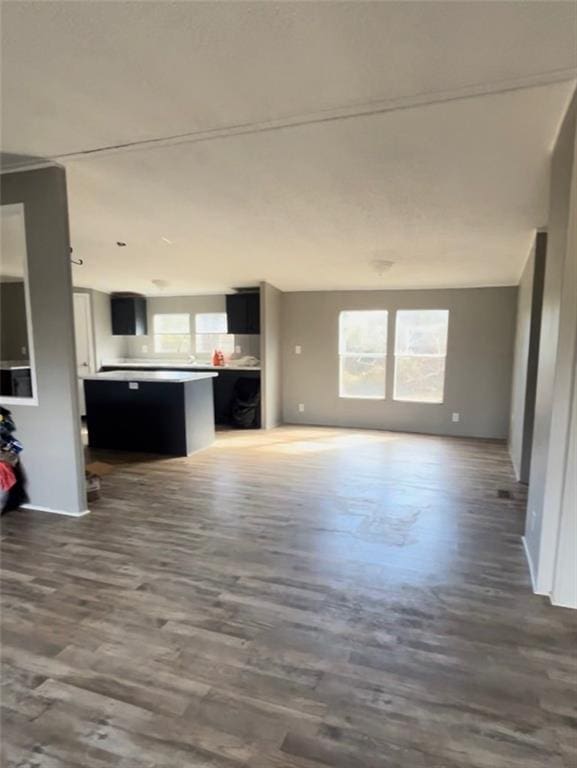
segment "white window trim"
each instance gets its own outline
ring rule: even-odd
[[[396,377],[397,372],[396,361],[398,357],[404,358],[413,357],[432,357],[442,359],[446,361],[447,357],[446,355],[399,355],[394,354],[395,364],[393,379],[393,400],[396,402],[403,402],[430,405],[442,405],[445,401],[446,366],[445,364],[443,379],[443,389],[442,398],[439,400],[425,400],[418,398],[397,397],[396,390],[397,386]]]
[[[228,332],[226,318],[226,312],[222,311],[212,311],[208,312],[196,312],[194,316],[194,335],[229,335]],[[199,318],[207,315],[217,315],[225,318],[225,330],[221,331],[210,331],[204,332],[198,330],[198,326]]]
[[[394,348],[393,395],[393,401],[429,405],[443,405],[445,401],[446,379],[446,367],[447,353],[443,354],[424,353],[422,354],[397,354],[396,350],[397,334],[397,320],[399,312],[408,311],[440,311],[435,309],[419,310],[403,310],[395,310],[395,335]],[[398,397],[396,393],[397,385],[397,358],[411,358],[436,358],[445,360],[445,365],[443,373],[443,388],[442,395],[440,400],[425,400],[413,398]],[[450,314],[450,310],[441,310],[447,312],[447,344],[448,342],[448,329]]]
[[[339,399],[364,400],[386,400],[386,387],[387,383],[386,366],[387,353],[366,353],[361,354],[355,353],[339,353]],[[342,362],[344,358],[356,358],[358,357],[366,357],[385,360],[385,370],[384,393],[381,395],[349,395],[343,393],[342,384]]]
[[[203,350],[199,349],[199,337],[213,337],[215,341],[221,337],[228,337],[226,345],[220,342],[211,345],[212,349],[221,348],[225,356],[234,354],[235,348],[235,339],[234,334],[228,333],[226,312],[220,311],[211,311],[209,312],[196,312],[194,318],[194,332],[192,333],[194,350],[195,355],[210,355],[212,351]],[[218,315],[224,317],[225,325],[226,330],[218,331],[211,331],[203,332],[198,330],[198,317],[204,315]]]
[[[390,314],[387,309],[379,308],[372,308],[370,309],[352,309],[342,310],[339,312],[338,327],[338,364],[339,368],[338,377],[338,381],[339,399],[362,400],[369,400],[382,401],[387,399],[386,391],[387,389],[387,363],[388,351],[381,353],[354,353],[341,351],[341,318],[344,313],[353,312],[387,312],[387,348],[388,345]],[[384,390],[382,395],[351,395],[343,394],[342,371],[342,362],[343,358],[357,358],[364,357],[384,359],[385,363],[385,371]]]
[[[190,317],[190,313],[184,312],[157,312],[153,313],[152,330],[153,348],[154,354],[161,355],[173,355],[190,356],[192,349],[192,338]],[[167,315],[172,315],[187,316],[189,328],[188,332],[177,333],[173,332],[158,332],[155,327],[155,318],[158,316],[165,316]],[[157,348],[157,339],[164,336],[172,336],[189,337],[189,350],[185,352],[166,351]]]

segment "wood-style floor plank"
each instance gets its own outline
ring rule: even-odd
[[[514,481],[505,445],[495,442],[336,429],[285,427],[270,432],[220,433],[214,447],[184,460],[102,453],[95,457],[115,464],[91,515],[77,520],[27,511],[10,514],[2,520],[2,764],[8,768],[327,768],[573,768],[577,763],[577,615],[532,594],[521,542],[526,494]],[[499,489],[511,490],[513,499],[498,498]]]

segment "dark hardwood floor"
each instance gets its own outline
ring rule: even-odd
[[[115,471],[104,479],[102,500],[92,505],[92,514],[80,519],[30,512],[13,513],[2,520],[3,766],[25,768],[238,768],[574,768],[577,761],[577,613],[555,608],[532,594],[520,538],[525,500],[512,475],[504,444],[374,432],[288,427],[266,433],[220,433],[215,447],[187,459],[138,460],[115,456]],[[498,498],[498,490],[511,490],[514,499]]]

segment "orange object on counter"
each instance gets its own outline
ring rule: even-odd
[[[212,355],[211,362],[213,366],[224,366],[224,356],[222,351],[215,349]]]

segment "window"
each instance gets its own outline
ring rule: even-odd
[[[190,314],[156,314],[153,316],[154,350],[157,353],[190,354],[191,350],[190,323]]]
[[[216,349],[221,351],[226,355],[231,355],[234,351],[234,336],[227,333],[227,314],[223,312],[221,313],[200,313],[195,316],[195,348],[197,353],[203,354],[210,354]]]
[[[394,400],[430,403],[442,403],[444,396],[445,362],[446,356],[449,312],[445,310],[413,310],[409,311],[398,311],[396,315]]]
[[[342,311],[339,317],[339,396],[344,398],[385,399],[387,336],[388,311],[379,310],[369,311]]]

